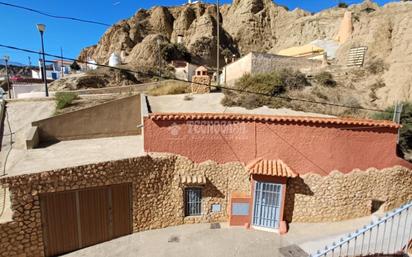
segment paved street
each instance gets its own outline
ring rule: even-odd
[[[228,256],[239,257],[249,257],[253,256],[264,257],[273,257],[282,256],[278,249],[295,244],[298,245],[307,252],[314,252],[318,249],[332,242],[333,239],[339,235],[351,232],[370,222],[371,217],[363,218],[340,222],[330,223],[296,223],[292,224],[289,233],[283,236],[273,233],[255,230],[248,230],[242,227],[228,227],[226,223],[222,223],[222,229],[210,229],[210,224],[205,224],[185,225],[137,233],[87,248],[68,254],[67,257],[77,257],[86,256],[101,257],[128,256],[151,257],[224,257]]]

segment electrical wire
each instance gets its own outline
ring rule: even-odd
[[[242,93],[258,95],[273,98],[281,99],[289,101],[296,101],[314,104],[329,106],[351,109],[356,110],[360,110],[376,112],[385,113],[393,113],[388,111],[379,109],[354,106],[330,102],[325,102],[306,99],[292,97],[288,96],[274,95],[260,92],[256,92],[247,90],[234,88],[223,86],[211,85],[203,83],[193,82],[166,76],[162,76],[159,78],[173,80],[181,82],[194,84],[206,86],[231,91]],[[96,66],[100,67],[104,67],[117,70],[124,71],[141,75],[148,75],[150,74],[130,69],[123,68],[100,64],[84,61],[78,59],[45,53],[45,56],[57,58]],[[0,47],[6,48],[18,51],[21,51],[34,54],[43,54],[39,51],[36,51],[8,45],[0,44]]]
[[[287,140],[281,136],[274,130],[269,126],[266,124],[265,124],[269,131],[280,139],[304,158],[309,162],[313,164],[313,165],[321,170],[325,175],[329,175],[329,172],[328,172],[320,166],[317,164],[298,149],[291,143]]]
[[[89,20],[82,19],[73,17],[63,16],[56,15],[47,13],[42,11],[31,8],[18,5],[0,1],[0,5],[2,5],[14,8],[20,9],[39,14],[45,16],[57,19],[62,19],[69,20],[86,23],[104,26],[106,27],[110,27],[112,25],[101,22]]]

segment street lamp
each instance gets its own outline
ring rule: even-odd
[[[5,65],[6,71],[6,75],[7,87],[9,98],[10,100],[11,98],[11,93],[10,82],[9,77],[8,66],[8,62],[10,58],[9,56],[4,56]]]
[[[47,27],[43,24],[37,24],[37,28],[40,33],[41,37],[42,53],[42,69],[43,69],[42,73],[42,77],[44,81],[45,87],[45,94],[47,98],[49,95],[47,81],[47,76],[45,60],[44,42],[43,36],[45,31],[45,27]]]

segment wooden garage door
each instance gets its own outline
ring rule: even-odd
[[[118,184],[109,186],[57,193],[41,194],[40,198],[45,248],[45,256],[53,256],[72,251],[132,233],[131,196],[131,184]]]

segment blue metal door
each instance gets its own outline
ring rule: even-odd
[[[273,183],[261,182],[256,181],[255,184],[254,200],[253,223],[254,226],[275,229],[279,228],[281,206],[282,196],[282,185]]]

